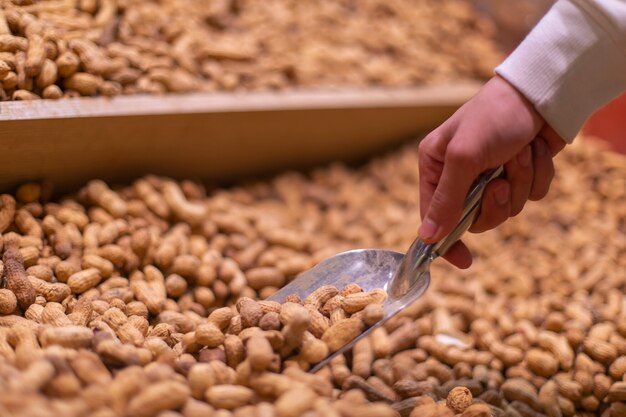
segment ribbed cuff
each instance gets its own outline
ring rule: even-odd
[[[512,54],[496,69],[496,73],[514,85],[534,106],[552,128],[568,142],[572,141],[588,117],[597,109],[626,90],[626,53],[624,39],[625,34],[613,32],[609,19],[590,6],[584,4],[585,0],[561,0],[553,7]]]

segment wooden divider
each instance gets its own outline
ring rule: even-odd
[[[7,190],[24,181],[47,179],[61,191],[72,190],[91,178],[100,178],[114,182],[128,181],[147,172],[175,177],[219,181],[264,174],[292,168],[305,168],[333,160],[355,161],[434,128],[478,90],[477,83],[398,90],[309,91],[151,96],[127,96],[115,98],[88,98],[53,101],[7,102],[0,104],[0,190]]]

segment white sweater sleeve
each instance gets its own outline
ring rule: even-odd
[[[531,101],[550,126],[567,141],[571,142],[591,113],[626,90],[626,0],[559,0],[512,54],[496,69],[496,73],[506,79]]]

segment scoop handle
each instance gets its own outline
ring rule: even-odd
[[[450,233],[432,246],[432,250],[431,255],[433,258],[444,255],[450,248],[470,227],[479,213],[483,195],[487,184],[492,180],[501,175],[504,167],[500,166],[481,175],[471,190],[466,199],[461,217],[458,223]]]
[[[504,167],[500,166],[481,175],[475,183],[467,196],[461,218],[450,234],[434,244],[426,244],[418,238],[411,245],[393,277],[387,289],[390,297],[394,299],[399,299],[407,295],[418,282],[428,276],[428,268],[431,261],[440,256],[444,255],[471,225],[479,212],[484,191],[487,184],[503,172]]]

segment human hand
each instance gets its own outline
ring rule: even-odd
[[[503,78],[495,75],[479,92],[440,126],[423,139],[419,146],[420,206],[422,221],[419,231],[420,238],[427,243],[434,243],[450,233],[460,218],[466,196],[474,180],[484,171],[503,165],[506,175],[490,182],[484,192],[480,214],[469,231],[482,232],[493,228],[521,211],[527,200],[539,200],[546,195],[554,174],[553,157],[565,146],[565,142],[543,119],[528,100]],[[460,240],[443,256],[459,268],[466,268],[471,265],[472,257],[467,247]]]

